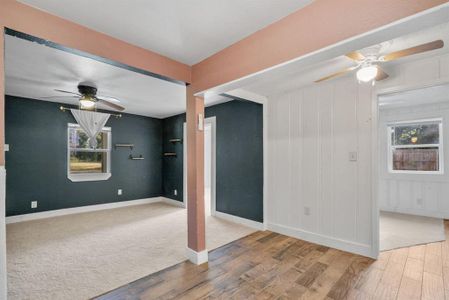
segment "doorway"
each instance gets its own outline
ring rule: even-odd
[[[445,202],[444,191],[449,188],[449,176],[447,170],[449,155],[445,143],[449,137],[448,131],[449,107],[449,84],[443,83],[434,85],[410,87],[378,94],[378,133],[377,137],[378,159],[378,179],[379,250],[383,251],[445,241],[445,220],[449,214],[449,209]]]
[[[204,187],[205,215],[206,217],[215,215],[216,207],[216,117],[204,118]],[[185,206],[187,206],[187,160],[183,159],[183,201]],[[184,123],[183,134],[183,155],[185,159],[187,156],[187,144],[186,123]]]

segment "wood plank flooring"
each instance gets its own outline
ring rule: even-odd
[[[449,245],[448,241],[382,252],[376,261],[365,257],[310,243],[268,231],[263,232],[259,231],[210,252],[208,264],[196,266],[186,261],[148,276],[96,298],[102,300],[141,299],[327,299],[422,299],[426,300],[449,299]],[[446,237],[449,237],[449,222],[445,221]]]

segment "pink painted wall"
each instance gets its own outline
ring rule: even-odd
[[[194,91],[199,92],[251,74],[307,54],[338,42],[361,34],[449,1],[445,0],[316,0],[309,5],[274,23],[193,66],[192,71],[192,80],[194,84]]]

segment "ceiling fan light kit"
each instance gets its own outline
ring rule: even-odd
[[[57,89],[55,91],[68,94],[75,95],[70,97],[78,98],[78,101],[80,110],[96,110],[97,103],[100,103],[109,107],[115,110],[121,111],[125,110],[125,108],[113,102],[120,102],[119,100],[112,97],[97,97],[97,88],[91,84],[89,85],[84,83],[80,83],[77,88],[78,88],[79,93]]]
[[[85,95],[86,96],[82,96],[79,100],[80,108],[83,109],[91,110],[92,109],[95,107],[95,102],[93,98]]]
[[[377,77],[378,73],[378,67],[375,65],[366,65],[368,66],[364,66],[357,71],[356,76],[360,83],[361,82],[369,82]]]

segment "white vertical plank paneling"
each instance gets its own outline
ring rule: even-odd
[[[333,90],[334,88],[332,84],[328,84],[321,87],[318,102],[319,100],[319,111],[320,131],[319,135],[320,139],[320,185],[317,209],[318,213],[318,226],[317,230],[321,233],[332,236],[333,232],[334,205],[333,201],[334,195],[332,188],[333,184],[333,110]]]
[[[370,199],[372,178],[371,177],[371,153],[372,149],[371,140],[371,134],[372,130],[371,126],[372,89],[370,85],[363,84],[365,85],[358,85],[357,110],[357,143],[358,151],[357,174],[357,211],[356,215],[357,219],[357,241],[369,244],[372,238],[371,236],[372,232],[371,228],[372,220],[372,202],[366,199]]]
[[[270,220],[273,222],[277,221],[276,216],[277,209],[278,207],[276,203],[277,199],[276,192],[277,194],[277,188],[275,184],[276,162],[276,150],[277,128],[277,124],[276,122],[278,113],[277,112],[277,101],[274,99],[270,99],[272,100],[267,101],[268,105],[268,110],[267,114],[268,120],[268,139],[267,143],[269,148],[268,151],[268,161],[269,159],[268,168],[267,191],[268,195],[267,208],[266,206],[268,220]]]
[[[413,84],[443,77],[449,77],[449,55],[409,63],[386,68],[391,78],[378,84],[374,89],[369,85],[358,85],[351,76],[270,97],[268,109],[269,168],[268,175],[268,222],[287,228],[345,242],[371,246],[376,237],[372,237],[371,160],[372,141],[371,136],[371,115],[372,95],[375,89]],[[420,208],[424,211],[438,210],[447,211],[449,218],[449,187],[443,182],[424,183],[413,179],[398,181],[393,178],[381,176],[379,180],[379,207],[394,210],[404,205],[413,211]],[[380,159],[379,174],[386,169],[386,146],[379,144]],[[349,152],[358,152],[358,161],[349,161]],[[386,132],[380,127],[379,140],[387,138]],[[310,207],[310,217],[304,214],[304,206]],[[418,197],[423,199],[422,207],[418,205]],[[445,139],[449,141],[449,128],[445,135]],[[412,109],[404,109],[405,113]],[[449,162],[447,168],[449,174]]]
[[[288,222],[290,215],[285,213],[290,211],[289,207],[290,189],[290,125],[289,121],[290,109],[290,96],[286,94],[277,102],[277,140],[275,152],[276,152],[276,178],[274,179],[276,183],[277,198],[276,202],[278,207],[276,219],[279,221],[283,220]]]
[[[335,203],[339,210],[346,212],[335,216],[335,233],[337,237],[349,240],[355,240],[356,232],[356,215],[357,209],[356,205],[357,189],[357,162],[349,162],[349,153],[357,150],[357,128],[356,113],[357,91],[356,84],[352,78],[347,78],[339,80],[335,90],[334,116],[334,146],[335,158],[334,183]]]
[[[401,66],[401,72],[403,75],[404,84],[414,84],[422,82],[427,82],[431,80],[438,79],[440,73],[439,64],[439,60],[435,58],[430,58],[421,60],[402,65]]]
[[[307,170],[307,176],[303,176],[303,192],[304,206],[302,216],[304,229],[309,230],[316,230],[316,224],[317,206],[319,177],[318,162],[319,123],[318,122],[318,89],[315,87],[304,90],[302,105],[303,135],[303,145],[302,162],[304,170]],[[310,215],[305,215],[304,210],[307,206],[310,211]]]
[[[303,132],[302,125],[302,91],[290,94],[290,141],[291,151],[290,172],[291,180],[290,178],[291,186],[290,184],[291,191],[290,198],[285,200],[290,201],[290,208],[289,212],[290,214],[289,225],[298,229],[301,225],[301,221],[303,209],[303,198],[300,196],[303,190],[302,185],[303,176],[302,157],[303,141],[302,136]]]
[[[449,54],[443,55],[445,56],[440,57],[440,63],[439,61],[440,69],[440,78],[449,78]]]

